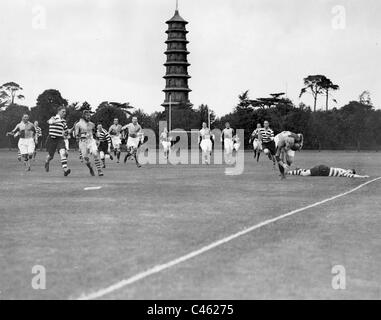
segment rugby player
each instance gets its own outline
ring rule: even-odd
[[[221,138],[221,142],[223,142],[224,146],[225,155],[226,159],[226,163],[229,164],[232,162],[233,144],[234,129],[230,127],[230,123],[226,121],[225,126],[225,127],[222,132]]]
[[[103,176],[103,174],[99,157],[99,152],[94,138],[95,124],[90,121],[91,115],[91,110],[84,110],[81,118],[75,126],[75,135],[79,141],[79,148],[82,154],[84,161],[86,165],[89,169],[91,175],[95,176],[93,168],[90,161],[90,155],[93,155],[95,165],[97,169],[98,176]]]
[[[307,176],[316,176],[337,177],[360,178],[369,178],[369,176],[367,175],[360,175],[356,174],[356,170],[352,169],[345,169],[333,167],[331,167],[324,165],[318,165],[310,169],[298,169],[292,170],[287,172],[287,175],[294,175],[306,177]]]
[[[286,178],[285,177],[285,169],[288,169],[292,164],[294,160],[295,155],[295,151],[300,151],[303,146],[303,134],[296,134],[289,131],[283,131],[277,135],[274,139],[276,150],[275,158],[276,158],[281,175],[282,179]]]
[[[33,157],[35,150],[35,136],[36,130],[34,125],[29,120],[29,115],[24,114],[20,123],[16,125],[16,127],[11,131],[6,134],[14,136],[17,131],[20,137],[18,143],[18,148],[22,158],[24,159],[24,164],[26,168],[26,171],[31,171],[31,161]]]
[[[117,159],[117,163],[121,162],[120,161],[121,149],[121,133],[123,129],[122,125],[119,124],[119,119],[117,118],[115,118],[113,122],[113,126],[112,124],[109,129],[109,133],[111,137],[112,143],[114,150],[114,155],[115,155]]]
[[[39,126],[39,122],[35,120],[34,125],[36,131],[35,138],[35,149],[33,157],[33,159],[35,159],[37,154],[37,150],[39,146],[41,143],[42,134],[42,130]]]
[[[253,143],[254,159],[257,159],[257,163],[259,160],[260,154],[262,150],[262,144],[260,136],[260,130],[262,127],[260,123],[258,123],[256,128],[251,135],[249,142],[249,143]]]
[[[200,146],[202,150],[202,163],[204,163],[204,159],[207,165],[211,164],[210,163],[211,154],[212,150],[212,144],[211,137],[212,137],[210,129],[207,126],[206,122],[202,122],[202,128],[199,132],[199,140]]]
[[[163,131],[160,136],[160,141],[163,147],[164,151],[164,156],[167,160],[171,149],[171,143],[169,139],[168,132],[167,128],[164,128]]]
[[[130,156],[133,156],[135,160],[137,167],[141,168],[141,166],[138,161],[137,156],[137,152],[140,144],[142,140],[142,135],[144,138],[144,134],[142,132],[142,128],[138,122],[138,121],[137,117],[133,117],[132,122],[123,127],[122,130],[127,130],[128,132],[127,147],[127,155],[125,156],[124,163],[126,163]]]
[[[273,165],[275,166],[275,162],[276,146],[274,140],[274,133],[272,129],[270,128],[269,123],[268,121],[264,121],[264,127],[259,129],[259,135],[261,140],[262,146],[264,152],[269,158],[269,159],[273,161]]]
[[[112,161],[114,159],[113,158],[111,154],[112,144],[111,136],[109,134],[107,130],[103,129],[102,124],[98,124],[97,127],[96,137],[98,141],[98,149],[100,154],[100,158],[102,162],[102,168],[106,168],[105,158],[107,154],[109,156]]]
[[[72,171],[68,168],[67,159],[67,155],[65,143],[64,138],[68,131],[66,120],[64,119],[66,115],[66,107],[59,107],[57,115],[48,120],[49,128],[49,135],[47,141],[47,147],[48,155],[46,159],[45,166],[46,172],[49,172],[49,168],[50,162],[54,157],[56,151],[58,151],[60,155],[61,160],[61,164],[64,172],[64,176],[68,176]]]

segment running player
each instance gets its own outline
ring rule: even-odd
[[[31,162],[35,149],[35,135],[36,131],[34,125],[29,120],[29,115],[24,114],[20,123],[16,125],[16,127],[10,132],[6,135],[15,135],[17,131],[20,136],[18,143],[19,152],[24,160],[25,168],[26,166],[26,171],[31,171]]]
[[[170,139],[169,137],[167,128],[164,128],[162,133],[160,135],[160,141],[163,147],[164,151],[164,156],[167,160],[171,149],[171,143],[169,139]]]
[[[98,172],[98,176],[103,176],[103,174],[99,157],[99,153],[94,136],[95,128],[95,124],[90,121],[91,114],[90,110],[84,110],[82,117],[74,127],[76,137],[79,139],[79,148],[81,152],[86,165],[89,169],[91,175],[95,176],[93,168],[90,161],[90,155],[92,155],[94,159],[94,162]]]
[[[223,142],[224,146],[225,155],[226,159],[226,163],[229,164],[232,162],[233,144],[234,129],[230,127],[230,123],[226,121],[225,126],[225,127],[222,132],[221,138],[221,142]]]
[[[100,154],[100,158],[102,162],[102,168],[106,168],[106,165],[105,160],[107,154],[109,156],[112,161],[114,159],[113,158],[111,154],[112,144],[111,137],[108,132],[107,130],[103,129],[102,124],[98,124],[97,128],[96,137],[98,141],[98,149]]]
[[[345,169],[333,167],[331,167],[324,165],[318,165],[310,169],[297,169],[290,171],[287,172],[288,175],[296,175],[305,177],[308,176],[316,176],[337,177],[360,178],[369,178],[369,176],[367,175],[360,175],[356,174],[356,170],[352,169]]]
[[[112,143],[114,150],[114,154],[117,158],[117,163],[121,162],[120,161],[121,149],[121,135],[122,129],[123,131],[122,125],[119,124],[119,119],[117,118],[115,118],[113,124],[114,125],[111,125],[109,129],[109,133],[111,136]]]
[[[45,166],[46,172],[49,172],[49,168],[50,162],[54,157],[56,151],[58,151],[60,155],[61,160],[61,164],[64,172],[64,176],[68,176],[71,172],[67,164],[67,154],[64,139],[64,137],[67,133],[67,124],[65,120],[66,112],[66,107],[59,107],[57,115],[48,120],[49,128],[49,135],[47,141],[47,147],[48,155],[46,159]]]
[[[34,125],[36,131],[35,138],[35,150],[34,152],[33,159],[35,159],[37,154],[37,150],[41,143],[42,135],[42,130],[39,126],[39,122],[35,120]]]
[[[204,159],[207,165],[211,164],[210,163],[211,154],[212,150],[212,143],[211,139],[212,137],[211,132],[209,127],[208,129],[206,122],[202,122],[202,128],[199,132],[199,136],[200,146],[202,150],[202,163],[204,163]]]
[[[264,127],[259,129],[259,133],[261,138],[262,146],[264,152],[269,158],[269,159],[273,161],[274,167],[275,165],[275,160],[276,148],[274,140],[274,134],[273,130],[269,127],[269,123],[268,121],[264,121]]]
[[[286,178],[285,177],[285,169],[292,165],[295,155],[295,151],[300,151],[303,146],[303,134],[296,134],[289,131],[284,131],[275,136],[274,140],[276,147],[276,153],[275,157],[278,163],[279,171],[280,169],[282,179]]]
[[[140,144],[142,140],[142,128],[138,122],[138,121],[137,117],[133,117],[132,122],[123,127],[122,130],[127,130],[128,132],[127,147],[127,154],[125,157],[124,162],[125,164],[131,155],[135,160],[137,167],[141,168],[141,166],[138,161],[137,156],[137,152]]]
[[[260,136],[260,130],[262,127],[260,123],[258,123],[256,128],[251,135],[249,142],[249,143],[253,143],[254,159],[257,159],[257,163],[259,160],[260,154],[262,150],[262,144]]]
[[[233,150],[237,153],[241,145],[241,143],[239,138],[236,134],[233,138]]]

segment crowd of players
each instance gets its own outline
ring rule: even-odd
[[[143,130],[136,117],[132,117],[132,122],[124,126],[119,124],[119,120],[115,119],[109,130],[104,129],[102,124],[94,124],[91,120],[91,110],[84,110],[81,118],[72,128],[68,128],[65,118],[67,109],[60,106],[56,115],[48,120],[49,130],[46,147],[48,153],[45,163],[45,170],[49,173],[51,161],[57,152],[60,157],[64,176],[68,176],[71,172],[68,166],[69,139],[73,137],[77,139],[80,159],[88,168],[91,175],[96,176],[91,160],[92,156],[98,176],[103,176],[103,170],[106,166],[106,158],[113,160],[113,154],[118,164],[120,162],[122,141],[126,143],[127,153],[124,159],[124,164],[129,159],[133,158],[139,168],[140,166],[137,154],[139,147],[145,142]],[[258,162],[262,151],[279,169],[281,178],[285,179],[287,175],[310,176],[339,176],[355,178],[365,178],[369,176],[360,176],[352,169],[333,168],[321,164],[310,169],[289,169],[294,161],[296,151],[300,151],[303,147],[304,139],[303,134],[284,131],[275,135],[268,121],[264,121],[263,126],[259,123],[251,135],[249,143],[253,145],[254,157]],[[24,161],[26,171],[31,171],[31,161],[36,157],[37,147],[41,143],[42,133],[37,121],[33,123],[29,121],[29,116],[24,114],[20,123],[6,135],[19,136],[18,146],[19,152],[18,159]],[[221,141],[224,145],[225,161],[228,165],[234,162],[234,152],[238,152],[240,145],[240,141],[234,130],[227,121],[221,135]],[[210,165],[214,136],[205,121],[199,133],[199,144],[202,151],[202,162]],[[166,128],[160,135],[160,140],[166,159],[170,154],[173,142]]]

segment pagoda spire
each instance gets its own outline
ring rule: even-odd
[[[172,108],[184,106],[192,106],[192,105],[189,99],[189,94],[191,90],[188,85],[188,81],[190,77],[188,73],[188,68],[190,65],[187,57],[189,54],[187,47],[188,42],[186,36],[188,32],[186,29],[188,22],[181,17],[178,11],[178,0],[176,0],[176,10],[174,16],[166,22],[168,28],[166,32],[168,36],[167,40],[165,42],[167,45],[167,49],[165,53],[167,59],[164,65],[166,69],[166,73],[164,77],[166,86],[164,90],[165,98],[162,105],[167,111],[170,104]]]

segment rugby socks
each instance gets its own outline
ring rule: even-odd
[[[22,157],[22,156],[20,152],[20,150],[18,150],[18,156],[17,157],[18,161],[20,161],[21,163]]]
[[[98,159],[94,159],[95,165],[97,169],[98,172],[102,172],[101,163],[99,159],[97,158]]]
[[[290,175],[302,175],[300,174],[304,171],[301,169],[295,169],[297,170],[288,171],[287,174]]]
[[[121,152],[118,150],[116,153],[117,160],[119,163],[120,160]]]
[[[68,167],[67,163],[67,159],[66,154],[62,156],[61,154],[61,164],[64,171],[67,171]]]

